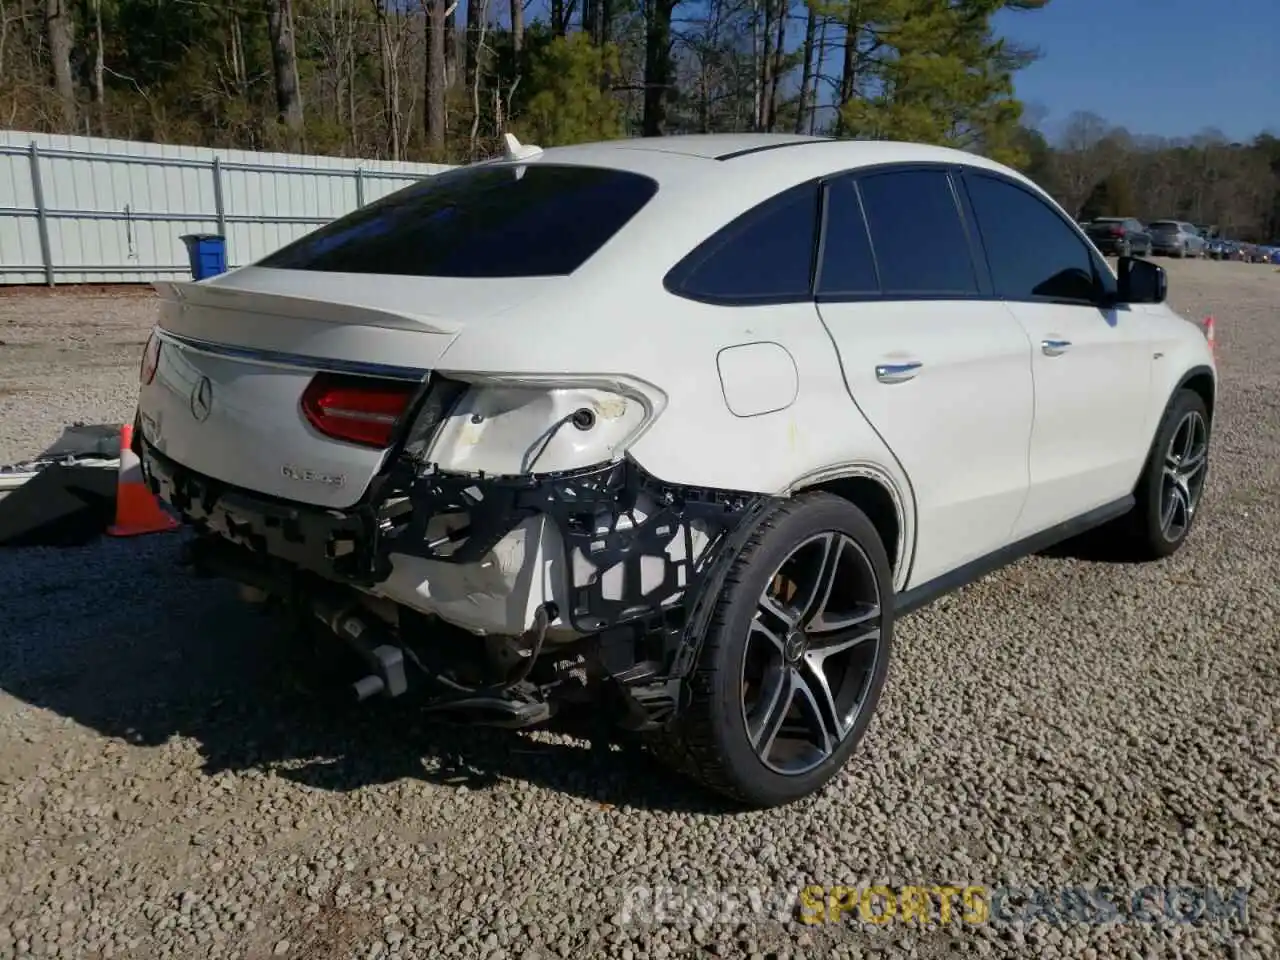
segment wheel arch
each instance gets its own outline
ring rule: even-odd
[[[1198,395],[1204,401],[1211,428],[1213,423],[1217,381],[1215,371],[1207,365],[1199,365],[1188,371],[1180,378],[1170,396],[1170,400],[1179,391],[1183,389],[1190,389]]]
[[[1149,440],[1148,452],[1134,481],[1134,487],[1141,483],[1142,477],[1156,451],[1156,445],[1163,416],[1179,392],[1185,389],[1189,389],[1196,393],[1205,403],[1209,428],[1212,432],[1216,396],[1217,378],[1216,371],[1208,364],[1197,364],[1184,372],[1174,383],[1156,414]]]
[[[875,464],[859,463],[835,466],[799,478],[784,492],[793,497],[807,493],[824,492],[838,496],[862,510],[877,531],[890,563],[895,590],[903,590],[910,571],[915,539],[914,519],[909,491],[904,491],[892,474]]]

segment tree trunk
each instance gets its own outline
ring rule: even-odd
[[[74,22],[69,0],[45,0],[46,35],[49,46],[55,90],[61,107],[61,119],[66,132],[74,134],[77,119],[76,94],[71,61],[74,42]]]
[[[601,46],[612,41],[612,28],[615,9],[614,0],[597,0],[597,19],[599,26],[599,32],[596,39],[597,45]]]
[[[671,36],[672,15],[677,0],[646,0],[645,83],[642,122],[642,132],[644,136],[662,136],[665,132],[667,100],[672,77]]]
[[[841,134],[847,132],[842,108],[852,100],[856,89],[857,73],[857,46],[862,27],[859,5],[855,4],[851,8],[845,24],[845,34],[843,52],[843,61],[837,109],[837,132]]]
[[[774,11],[775,0],[763,0],[762,6],[761,43],[759,64],[757,110],[753,129],[759,132],[766,129],[770,108],[770,98],[773,87],[773,69],[775,60],[773,53]]]
[[[109,127],[106,115],[104,76],[105,72],[104,42],[102,19],[101,0],[93,0],[93,8],[95,24],[95,55],[92,76],[92,98],[96,115],[98,136],[109,137]]]
[[[513,51],[518,56],[523,49],[524,31],[524,11],[523,0],[510,0],[510,11]]]
[[[427,21],[427,37],[424,120],[427,146],[434,151],[442,151],[445,144],[445,126],[446,122],[445,99],[447,65],[446,46],[447,17],[446,0],[425,0]]]
[[[484,11],[487,4],[484,0],[469,0],[466,13],[465,78],[466,91],[470,94],[474,94],[476,88],[479,66],[480,41]]]
[[[457,77],[458,69],[458,52],[456,14],[457,1],[446,3],[445,12],[445,26],[444,31],[445,41],[445,62],[446,66],[445,85],[446,90],[453,85]]]
[[[771,82],[768,92],[768,107],[765,128],[766,132],[772,132],[776,126],[779,95],[779,86],[783,71],[785,51],[785,33],[789,12],[789,0],[776,0],[776,34],[773,51],[773,62]]]
[[[829,20],[824,16],[821,21],[818,32],[816,62],[811,79],[811,85],[808,95],[809,112],[808,119],[808,133],[814,136],[816,129],[818,112],[817,107],[817,92],[818,84],[823,75],[826,47],[826,40],[827,28]]]
[[[814,4],[811,0],[808,5],[805,36],[803,46],[802,75],[799,94],[799,104],[794,129],[796,134],[804,134],[807,125],[811,125],[812,100],[810,90],[814,75],[814,62],[816,35],[817,16]]]
[[[292,12],[292,0],[270,0],[269,21],[279,122],[285,127],[290,151],[299,152],[303,147],[303,106],[300,89]]]

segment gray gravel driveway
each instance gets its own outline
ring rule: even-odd
[[[1159,566],[1112,565],[1064,555],[1028,559],[902,622],[883,707],[846,772],[821,796],[779,812],[728,813],[639,754],[566,732],[524,734],[434,727],[403,703],[337,706],[271,623],[238,604],[228,584],[192,579],[175,569],[176,534],[69,549],[0,552],[0,957],[626,957],[1274,957],[1280,860],[1280,272],[1260,265],[1169,261],[1173,304],[1190,316],[1217,315],[1223,386],[1206,507],[1187,550]],[[39,452],[69,420],[126,420],[151,306],[145,295],[0,294],[0,464]],[[794,892],[807,885],[856,887],[877,884],[987,888],[1249,888],[1246,917],[1186,923],[1123,916],[1107,924],[1048,922],[867,922],[855,911],[839,924],[798,923]]]

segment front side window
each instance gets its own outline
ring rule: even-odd
[[[1089,302],[1095,300],[1097,284],[1093,258],[1085,243],[1050,206],[1024,189],[999,178],[970,172],[966,174],[966,185],[990,268],[997,296],[1012,300],[1059,300]]]
[[[979,290],[968,238],[948,175],[944,170],[900,170],[858,177],[858,188],[874,252],[883,294],[914,296],[973,295]]]
[[[526,165],[469,166],[430,177],[349,214],[280,249],[258,263],[264,267],[325,272],[464,278],[493,278],[566,275],[573,272],[619,231],[658,191],[653,179],[625,171],[592,167],[533,163]]]
[[[813,183],[782,193],[741,216],[713,235],[670,271],[666,281],[669,288],[679,294],[715,303],[742,304],[807,299],[811,294],[812,275],[818,220],[818,187]]]

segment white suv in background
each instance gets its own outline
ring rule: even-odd
[[[515,727],[540,723],[566,703],[588,701],[704,783],[751,806],[785,803],[814,792],[842,767],[864,732],[888,675],[894,618],[1025,554],[1106,523],[1120,545],[1150,559],[1170,554],[1186,540],[1204,487],[1217,376],[1206,336],[1165,306],[1165,273],[1152,263],[1123,257],[1117,275],[1060,207],[1020,174],[969,153],[909,144],[753,135],[631,140],[543,150],[509,140],[506,156],[432,177],[321,228],[255,264],[202,283],[161,284],[162,313],[143,357],[136,443],[152,488],[196,530],[190,560],[324,623],[362,657],[357,696],[415,694],[424,708]]]

